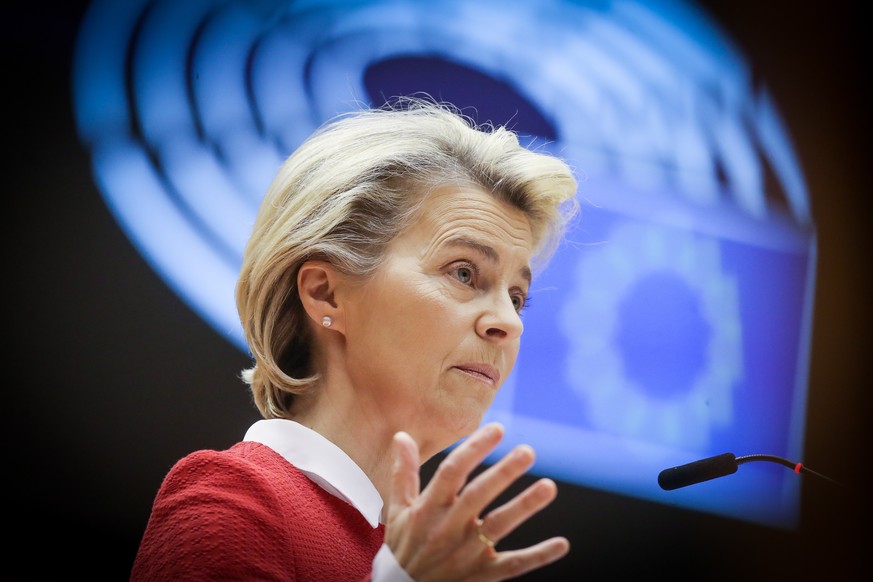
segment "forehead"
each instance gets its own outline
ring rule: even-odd
[[[475,247],[493,249],[506,260],[512,259],[525,265],[529,264],[533,251],[533,237],[529,219],[523,211],[499,199],[480,187],[469,185],[448,185],[434,189],[424,199],[419,220],[414,223],[402,238],[415,238],[423,247],[424,253],[432,253],[468,242]]]

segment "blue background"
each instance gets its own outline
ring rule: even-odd
[[[192,449],[227,447],[256,417],[243,384],[234,378],[248,359],[190,309],[138,253],[107,208],[93,180],[88,153],[75,134],[71,96],[72,49],[85,2],[57,2],[7,8],[3,39],[8,66],[8,138],[5,236],[11,246],[7,266],[6,328],[11,352],[3,428],[8,450],[4,497],[11,504],[1,577],[22,580],[58,579],[73,573],[124,580],[159,482],[174,461]],[[558,533],[570,537],[574,552],[562,562],[526,578],[542,580],[641,576],[660,571],[681,579],[764,579],[767,573],[853,575],[868,571],[862,525],[870,510],[866,494],[870,437],[869,306],[869,129],[869,64],[862,52],[862,18],[846,1],[817,11],[797,10],[794,3],[709,2],[703,4],[746,50],[754,75],[766,79],[789,127],[808,180],[819,243],[804,462],[847,485],[841,490],[808,478],[803,481],[799,530],[788,531],[718,516],[563,481],[558,502],[505,543],[518,546]],[[765,314],[779,331],[778,322],[790,323],[797,298],[787,294],[784,301],[742,303],[753,318]],[[767,276],[773,257],[761,251],[754,264],[738,260],[744,248],[726,249],[721,256],[726,268],[751,277]],[[783,426],[774,430],[717,436],[713,445],[734,449],[786,434]],[[746,347],[743,360],[756,381],[745,390],[776,381],[754,357],[762,351]],[[763,409],[742,410],[750,427],[765,427],[771,420]],[[699,501],[714,494],[707,484],[689,490]],[[801,276],[804,264],[789,262],[790,277]],[[779,345],[763,335],[764,353]],[[565,394],[567,411],[581,405]],[[736,483],[740,473],[711,486]],[[539,374],[559,374],[558,368],[543,367]],[[518,390],[532,390],[531,382],[518,382]],[[25,558],[36,548],[45,559]],[[797,332],[789,327],[778,332],[792,338]],[[790,359],[790,352],[771,356]]]

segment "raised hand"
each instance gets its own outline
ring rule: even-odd
[[[555,499],[558,490],[553,480],[542,478],[504,504],[483,515],[484,509],[531,467],[534,461],[534,450],[524,444],[519,446],[470,481],[471,474],[503,438],[503,427],[495,422],[482,427],[454,449],[439,466],[425,489],[420,491],[418,446],[409,435],[400,431],[394,438],[395,456],[390,497],[387,507],[386,542],[400,564],[412,578],[419,582],[450,580],[494,581],[511,579],[555,561],[568,553],[570,544],[565,538],[555,537],[523,549],[499,551],[495,546],[507,535]]]

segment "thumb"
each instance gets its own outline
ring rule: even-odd
[[[401,431],[394,435],[393,444],[394,460],[391,477],[390,498],[388,504],[388,519],[395,513],[411,505],[419,494],[420,489],[419,458],[418,446],[409,434]]]

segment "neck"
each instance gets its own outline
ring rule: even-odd
[[[411,405],[407,408],[398,405],[386,406],[384,399],[377,392],[354,384],[341,359],[329,359],[322,367],[320,382],[307,394],[296,397],[293,412],[293,420],[319,433],[343,450],[364,472],[376,488],[385,503],[388,501],[394,462],[393,451],[393,437],[399,431],[405,431],[415,440],[419,448],[420,464],[452,444],[454,440],[447,440],[445,427],[438,430],[427,430],[433,423],[433,419],[425,416],[426,412]],[[464,435],[457,434],[455,440]]]
[[[370,406],[352,389],[341,389],[342,383],[324,381],[314,389],[311,395],[299,397],[295,403],[293,420],[317,432],[338,446],[361,468],[375,486],[383,500],[387,504],[393,461],[392,443],[394,434],[403,428],[394,426],[389,417]]]

